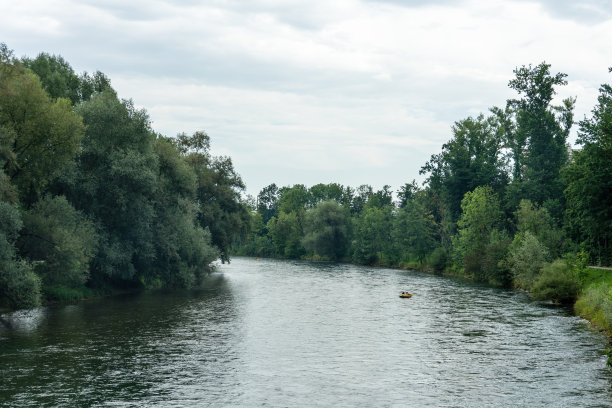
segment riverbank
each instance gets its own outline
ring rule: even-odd
[[[589,267],[582,279],[584,283],[580,294],[574,306],[576,313],[591,322],[593,326],[606,333],[612,345],[612,268],[596,267]]]

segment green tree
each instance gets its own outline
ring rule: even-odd
[[[68,62],[60,56],[51,55],[47,53],[40,53],[35,59],[23,58],[22,61],[25,66],[33,71],[40,79],[46,92],[54,99],[61,98],[69,99],[74,106],[81,101],[80,94],[80,80]]]
[[[514,278],[514,283],[516,287],[529,290],[537,280],[541,269],[550,258],[549,252],[543,244],[533,235],[529,232],[525,232],[521,240],[517,234],[510,255],[510,260],[511,268]]]
[[[0,200],[0,305],[14,309],[37,307],[40,303],[41,281],[33,271],[30,265],[21,260],[16,256],[15,243],[18,237],[23,224],[17,208],[12,204]]]
[[[514,70],[515,78],[509,82],[509,87],[516,91],[523,98],[508,100],[508,106],[514,114],[516,123],[514,133],[510,132],[507,141],[513,155],[515,173],[512,187],[508,199],[512,205],[517,206],[520,199],[525,198],[539,205],[544,204],[555,218],[560,219],[563,203],[563,186],[559,174],[560,169],[566,164],[568,149],[566,143],[573,121],[574,98],[565,99],[561,106],[552,106],[551,102],[556,92],[555,87],[568,84],[564,73],[550,74],[550,65],[543,62],[535,67],[523,66]]]
[[[74,206],[95,221],[100,240],[92,271],[92,279],[105,279],[132,284],[147,280],[151,265],[155,259],[154,234],[153,228],[155,216],[155,195],[159,170],[158,158],[154,150],[155,135],[151,130],[148,117],[145,111],[135,109],[132,101],[119,101],[113,91],[108,90],[79,105],[78,110],[87,126],[82,152],[79,156],[75,168],[63,174],[57,189],[63,191]]]
[[[354,235],[353,254],[353,258],[356,262],[369,265],[378,263],[382,264],[389,263],[390,258],[395,258],[393,252],[391,236],[393,225],[393,216],[391,207],[387,206],[383,208],[373,206],[365,209],[356,220]]]
[[[261,190],[257,197],[257,210],[261,215],[263,219],[264,224],[267,223],[269,219],[278,214],[279,198],[279,190],[276,184],[272,183]]]
[[[331,260],[339,260],[343,258],[347,251],[348,239],[348,232],[347,221],[344,210],[336,201],[326,201],[319,204],[306,212],[303,226],[304,234],[303,244],[306,249],[312,253]]]
[[[490,245],[492,232],[498,230],[503,215],[498,197],[490,186],[481,186],[466,194],[461,204],[462,213],[458,223],[458,232],[454,240],[454,246],[457,264],[462,266],[467,274],[474,277],[478,282],[484,280],[481,262],[488,246]]]
[[[40,81],[36,75],[24,69],[20,63],[12,61],[5,56],[0,62],[0,141],[2,145],[0,150],[4,159],[4,172],[18,189],[21,202],[26,208],[38,200],[47,190],[51,181],[56,177],[63,168],[70,164],[79,151],[84,132],[83,121],[73,110],[69,100],[61,98],[53,101],[42,88]]]
[[[410,183],[406,183],[399,189],[397,193],[399,201],[398,202],[398,207],[401,208],[405,207],[409,203],[415,199],[417,194],[420,190],[415,179]]]
[[[345,202],[347,197],[345,188],[341,185],[336,183],[331,183],[326,185],[320,183],[313,186],[309,189],[310,198],[309,207],[313,207],[319,203],[324,201],[333,200],[337,202],[342,205],[351,204]]]
[[[407,255],[408,260],[416,259],[422,264],[428,254],[432,252],[437,245],[436,239],[438,227],[431,212],[426,209],[421,200],[413,199],[408,200],[399,210],[395,219],[392,234],[393,241],[398,247],[400,252]]]
[[[54,197],[47,196],[33,205],[31,209],[24,214],[24,226],[18,244],[21,255],[35,264],[35,272],[41,276],[44,286],[62,286],[76,288],[83,286],[89,277],[90,262],[94,255],[98,242],[97,235],[93,224],[71,205],[64,196]]]
[[[63,98],[70,100],[72,105],[89,100],[93,94],[101,92],[107,89],[112,89],[110,85],[110,80],[102,73],[98,71],[91,76],[86,72],[80,75],[76,74],[70,64],[60,56],[51,55],[47,53],[40,53],[35,59],[23,58],[21,62],[38,76],[45,90],[52,99]]]
[[[286,213],[281,211],[277,217],[273,217],[268,221],[267,228],[277,255],[290,258],[298,258],[304,253],[304,249],[301,243],[303,236],[299,218],[295,212]]]
[[[155,261],[151,267],[154,272],[149,274],[149,285],[154,285],[158,281],[166,287],[189,287],[199,283],[204,273],[210,271],[209,264],[218,257],[218,250],[212,245],[210,232],[200,226],[198,217],[200,210],[197,200],[197,178],[195,172],[183,157],[170,139],[159,136],[155,142],[155,151],[159,160],[159,171],[155,199],[155,211],[153,240],[155,249]]]
[[[268,235],[268,231],[261,215],[259,212],[253,211],[250,216],[250,227],[243,237],[242,241],[235,249],[238,255],[261,256],[274,256],[274,248]]]
[[[517,233],[515,239],[520,242],[526,233],[528,232],[537,238],[539,242],[543,244],[552,258],[561,256],[564,242],[564,234],[555,221],[550,215],[547,209],[543,207],[539,207],[528,200],[521,200],[519,207],[515,213]]]
[[[453,137],[450,141],[443,145],[441,153],[433,156],[420,170],[420,174],[429,174],[427,181],[431,190],[435,193],[439,202],[437,212],[448,211],[452,222],[456,222],[461,212],[461,203],[464,196],[467,192],[473,191],[476,187],[488,185],[498,194],[502,192],[506,185],[508,180],[505,168],[505,159],[502,153],[503,141],[498,122],[494,116],[486,117],[482,114],[474,118],[470,117],[455,123],[452,129]]]
[[[279,198],[278,202],[279,212],[292,213],[290,212],[298,213],[303,212],[310,201],[310,194],[307,188],[301,184],[297,184],[290,187],[282,187],[279,191]]]
[[[196,132],[193,136],[179,135],[177,143],[185,158],[194,171],[197,178],[197,198],[200,205],[199,223],[204,228],[208,228],[211,234],[213,244],[218,248],[220,257],[223,262],[229,261],[229,252],[231,247],[240,234],[248,227],[249,219],[248,210],[239,197],[245,187],[240,175],[236,172],[229,157],[215,157],[211,155],[209,150],[210,144],[209,136],[204,132]]]
[[[369,185],[360,185],[356,190],[353,195],[351,202],[351,214],[360,214],[364,209],[367,203],[370,199],[374,193],[373,188]]]
[[[581,120],[577,143],[582,145],[582,149],[573,153],[571,163],[564,172],[564,178],[567,183],[565,194],[567,201],[567,207],[566,218],[569,229],[574,239],[585,244],[594,260],[600,264],[607,265],[612,264],[612,115],[612,86],[604,83],[600,88],[597,104],[592,111],[592,118]]]

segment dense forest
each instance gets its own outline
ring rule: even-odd
[[[282,187],[272,183],[246,202],[251,210],[251,228],[233,248],[237,255],[318,259],[384,266],[417,268],[503,287],[512,287],[527,290],[537,299],[572,304],[578,297],[577,310],[603,328],[612,330],[612,272],[587,267],[591,265],[611,265],[612,256],[612,86],[604,84],[591,116],[580,121],[577,142],[582,149],[572,150],[567,141],[574,122],[573,112],[575,98],[568,98],[555,105],[556,89],[567,84],[565,73],[552,74],[547,63],[516,68],[508,86],[516,92],[516,98],[475,117],[469,117],[454,123],[450,140],[422,166],[420,173],[426,177],[422,187],[413,181],[401,187],[394,198],[390,185],[376,191],[367,184],[354,188],[337,184],[297,185]]]
[[[367,184],[354,188],[336,183],[279,187],[271,183],[255,197],[242,198],[245,188],[229,157],[214,157],[210,152],[210,138],[204,131],[168,137],[154,132],[145,110],[136,109],[132,101],[119,99],[108,77],[101,72],[77,74],[62,57],[42,53],[35,58],[16,58],[6,45],[0,43],[0,308],[17,309],[124,289],[196,286],[216,259],[229,260],[229,254],[352,262],[360,264],[423,269],[498,286],[528,290],[535,298],[575,304],[578,311],[604,329],[612,331],[612,278],[609,271],[587,267],[612,264],[612,87],[604,83],[590,117],[578,121],[578,150],[572,150],[567,142],[574,122],[574,98],[555,103],[556,89],[567,84],[565,73],[552,74],[547,63],[518,67],[508,85],[517,95],[502,106],[453,123],[451,139],[421,167],[424,183],[409,182],[395,192],[388,185],[377,191]]]
[[[36,306],[43,302],[72,299],[129,288],[190,287],[197,284],[216,259],[227,260],[229,248],[249,219],[248,209],[239,201],[244,186],[230,159],[210,155],[210,138],[205,132],[167,137],[153,132],[146,112],[135,108],[131,100],[119,100],[108,79],[102,72],[77,74],[63,58],[42,53],[35,58],[16,59],[5,44],[0,44],[0,308],[16,309]]]

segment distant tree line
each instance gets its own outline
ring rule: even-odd
[[[517,95],[503,106],[491,108],[488,113],[461,120],[452,125],[452,138],[423,165],[420,172],[427,178],[421,187],[414,181],[399,188],[395,202],[389,185],[377,191],[365,184],[355,189],[338,184],[298,185],[279,187],[272,183],[250,200],[251,228],[234,246],[234,253],[253,256],[320,259],[397,267],[417,267],[503,287],[517,287],[529,290],[538,298],[572,302],[585,284],[587,264],[610,265],[612,256],[612,86],[602,85],[598,102],[590,117],[579,122],[578,142],[583,148],[572,152],[567,141],[573,122],[574,97],[552,104],[557,88],[567,84],[565,73],[551,74],[549,64],[518,67],[508,85]],[[609,317],[612,322],[612,292],[607,286],[603,290],[608,299]]]
[[[117,288],[188,287],[197,284],[215,259],[229,260],[229,246],[249,223],[248,209],[239,201],[244,185],[228,157],[211,156],[209,136],[203,132],[171,138],[155,133],[144,110],[136,109],[131,100],[120,100],[103,72],[77,74],[63,58],[43,53],[34,58],[16,59],[5,44],[0,44],[0,307],[15,308],[32,307],[46,301],[80,298],[92,291],[105,291]]]

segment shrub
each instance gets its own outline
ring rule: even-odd
[[[548,257],[548,250],[538,240],[535,236],[528,232],[523,235],[521,242],[521,237],[517,235],[513,244],[514,249],[511,250],[510,259],[511,268],[514,278],[515,286],[524,289],[530,289],[537,279],[541,269]]]
[[[435,272],[441,274],[445,269],[447,265],[449,257],[447,251],[441,247],[437,247],[432,253],[430,257],[430,264],[434,271]]]
[[[560,259],[544,266],[540,275],[535,282],[532,289],[532,296],[537,300],[551,300],[557,303],[569,304],[575,301],[579,289],[575,275],[571,267],[563,260]]]
[[[4,305],[12,309],[21,309],[32,308],[40,305],[41,284],[40,279],[32,270],[30,266],[22,261],[4,261],[0,267],[0,298],[4,298]]]

